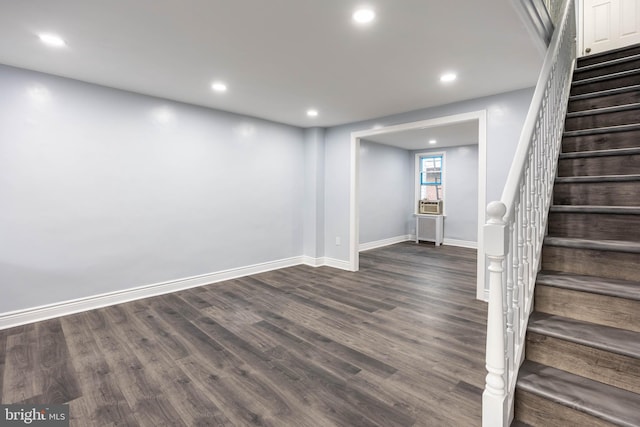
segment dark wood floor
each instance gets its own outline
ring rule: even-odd
[[[476,250],[405,243],[361,253],[361,272],[351,273],[327,268],[295,267],[0,331],[0,402],[5,403],[69,403],[72,426],[244,426],[480,426],[483,381],[486,305],[475,300]]]

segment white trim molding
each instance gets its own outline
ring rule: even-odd
[[[9,312],[0,313],[0,330],[35,322],[68,315],[104,307],[174,292],[242,277],[288,267],[309,263],[312,259],[308,257],[294,257],[285,259],[262,263],[249,266],[230,269],[217,272],[158,283],[112,292],[31,308]],[[345,269],[346,262],[334,260],[330,262],[322,260],[322,265]]]
[[[326,257],[313,258],[308,256],[302,256],[302,264],[313,267],[329,267],[344,270],[351,271],[351,266],[349,262]]]
[[[359,246],[359,250],[360,252],[378,248],[416,239],[413,236],[408,234],[409,235],[403,235],[371,242],[365,243],[361,243]]]
[[[486,278],[485,274],[486,258],[484,250],[484,226],[486,219],[486,207],[487,203],[486,199],[487,177],[487,114],[486,110],[479,111],[479,151],[478,155],[479,159],[478,182],[478,208],[477,255],[477,284],[476,295],[478,299],[484,300],[485,282]]]
[[[455,239],[445,238],[443,240],[443,245],[453,246],[473,249],[477,249],[479,247],[478,246],[477,242],[473,241],[468,241]]]
[[[360,227],[359,222],[360,218],[359,201],[359,185],[360,155],[360,136],[361,132],[356,132],[351,134],[350,153],[350,191],[349,195],[350,199],[349,210],[349,257],[350,271],[359,271],[359,251]]]
[[[366,130],[352,132],[350,143],[350,183],[349,242],[350,250],[349,257],[350,271],[358,271],[359,267],[359,189],[360,139],[373,136],[414,129],[420,129],[449,124],[474,120],[478,120],[478,240],[476,246],[478,251],[477,258],[477,298],[482,300],[485,296],[485,267],[486,261],[484,253],[483,238],[486,211],[487,141],[487,113],[485,109],[471,112],[442,117]]]
[[[348,271],[352,271],[350,262],[326,257],[324,258],[323,259],[323,266],[331,267],[334,268]]]
[[[303,256],[302,259],[302,264],[313,267],[320,267],[325,265],[323,257],[315,258],[308,256]]]

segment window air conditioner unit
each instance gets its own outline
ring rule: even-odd
[[[423,214],[442,215],[442,210],[443,204],[442,200],[434,201],[420,200],[419,205],[419,214]]]

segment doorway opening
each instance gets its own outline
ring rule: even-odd
[[[360,169],[360,146],[361,140],[373,137],[378,137],[395,133],[414,130],[424,129],[473,121],[477,122],[478,160],[478,180],[477,211],[478,215],[477,228],[477,299],[485,300],[485,257],[483,247],[483,228],[485,221],[486,193],[486,162],[487,142],[486,131],[487,127],[486,120],[486,110],[472,112],[389,126],[368,130],[352,132],[350,144],[350,196],[349,221],[350,235],[349,262],[351,271],[358,271],[359,267],[360,233],[360,185],[359,181]]]

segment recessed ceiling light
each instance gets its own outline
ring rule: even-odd
[[[446,73],[442,75],[441,74],[440,81],[445,83],[454,81],[457,79],[457,75],[454,73]]]
[[[227,91],[227,85],[221,82],[214,82],[211,86],[211,87],[214,91],[222,93]]]
[[[39,34],[39,39],[44,43],[50,46],[55,47],[62,47],[66,45],[66,42],[60,37],[56,35],[52,34]]]
[[[434,139],[428,141],[430,145],[431,143],[432,145],[437,143],[438,142]]]
[[[318,112],[317,110],[313,109],[309,109],[307,112],[307,116],[312,117],[317,117],[319,113]]]
[[[354,21],[360,24],[364,24],[372,22],[375,18],[375,14],[374,10],[362,8],[364,9],[359,9],[354,12],[353,16],[352,16]]]

